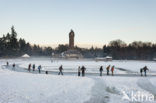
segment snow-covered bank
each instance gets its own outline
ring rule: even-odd
[[[91,95],[91,89],[94,84],[94,82],[93,80],[86,77],[84,78],[80,77],[66,76],[55,76],[49,75],[37,74],[21,73],[4,70],[0,69],[0,103],[74,103],[82,103],[85,101],[89,100]]]
[[[115,65],[122,67],[129,68],[131,71],[135,71],[134,69],[138,68],[142,66],[146,65],[153,70],[155,70],[155,62],[135,61],[118,61],[106,62],[84,61],[72,61],[66,60],[68,61],[61,61],[63,60],[51,62],[50,59],[29,59],[25,60],[21,59],[8,59],[10,60],[0,60],[0,66],[4,68],[0,70],[0,103],[155,103],[156,101],[146,101],[140,102],[134,101],[134,102],[126,100],[122,100],[123,95],[123,91],[129,96],[131,96],[131,92],[137,93],[139,91],[146,94],[150,94],[154,95],[156,100],[156,78],[154,74],[154,76],[140,77],[140,73],[136,76],[125,76],[130,74],[128,73],[117,69],[115,73],[122,73],[120,72],[126,73],[122,76],[115,74],[115,76],[106,76],[99,77],[99,71],[98,69],[100,65],[107,66],[108,64]],[[38,71],[32,72],[30,73],[26,70],[23,69],[28,67],[28,63],[35,63],[37,67],[37,65],[41,65],[44,67],[48,66],[53,67],[57,66],[57,69],[53,68],[49,68],[52,70],[56,69],[58,73],[58,68],[61,64],[65,67],[63,72],[66,72],[64,76],[59,76],[52,73],[47,75],[45,74],[38,74]],[[86,77],[77,77],[77,65],[86,65],[88,72],[97,72],[96,76],[90,75],[86,75]],[[67,74],[66,70],[67,71],[75,71],[76,75]],[[12,67],[12,63],[17,63],[16,68],[13,72]],[[6,61],[9,61],[10,65],[5,67]],[[149,72],[148,75],[152,75]],[[72,68],[68,68],[68,66],[71,67]],[[129,66],[133,68],[130,69]]]

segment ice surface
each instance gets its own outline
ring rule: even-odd
[[[130,103],[130,101],[122,100],[123,95],[123,91],[129,95],[131,91],[135,92],[140,91],[148,94],[152,94],[156,97],[156,76],[139,77],[141,76],[124,76],[129,74],[128,70],[134,72],[139,72],[139,69],[146,65],[147,65],[150,70],[149,74],[155,72],[156,62],[148,61],[123,61],[101,62],[97,62],[93,60],[55,60],[52,62],[50,58],[37,58],[23,59],[17,58],[19,59],[1,59],[0,62],[1,69],[0,70],[0,103]],[[114,73],[126,74],[123,76],[106,76],[100,77],[97,75],[92,76],[92,75],[85,77],[77,77],[75,74],[74,76],[69,74],[64,76],[50,75],[34,73],[28,73],[27,70],[22,69],[27,68],[29,63],[43,66],[44,70],[56,71],[57,73],[59,65],[63,65],[64,69],[64,72],[77,72],[77,68],[82,65],[86,66],[87,70],[86,72],[95,73],[93,72],[99,73],[99,68],[102,64],[105,67],[109,65],[114,65],[118,68],[122,68],[128,71],[118,70],[117,68]],[[9,61],[10,64],[16,63],[19,67],[14,71],[12,71],[11,66],[6,67],[6,61]],[[156,103],[156,101],[144,101],[138,103]],[[16,72],[20,70],[20,72]],[[133,103],[137,103],[139,102],[135,102]]]

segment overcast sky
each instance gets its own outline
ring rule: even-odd
[[[156,42],[156,0],[0,0],[0,36],[10,31],[10,26],[14,25],[19,37],[23,38],[30,43],[34,43],[44,45],[68,44],[68,34],[72,28],[75,33],[75,41],[77,45],[84,46],[94,45],[95,46],[100,46],[104,44],[108,44],[110,40],[120,39],[128,43],[129,43],[135,40],[140,41],[145,41]]]

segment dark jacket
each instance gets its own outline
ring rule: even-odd
[[[149,70],[146,65],[143,69],[145,73],[147,70]]]
[[[83,73],[86,69],[84,66],[83,66],[81,69]]]
[[[99,70],[99,71],[103,71],[103,67],[101,66]]]
[[[59,69],[61,72],[63,70],[62,66],[60,66]]]

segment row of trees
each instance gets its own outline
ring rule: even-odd
[[[113,40],[115,41],[111,41],[108,45],[104,45],[103,48],[97,48],[91,47],[90,49],[75,47],[75,49],[79,50],[83,55],[84,57],[88,58],[103,57],[108,56],[112,56],[114,60],[115,59],[118,59],[116,60],[120,59],[135,60],[154,60],[152,59],[156,57],[156,44],[152,44],[151,42],[147,42],[135,41],[129,44],[126,44],[124,41],[120,40]],[[55,53],[60,53],[64,51],[68,50],[68,45],[59,45],[57,49],[55,50],[59,50]]]
[[[155,56],[156,58],[156,44],[154,44],[150,42],[146,42],[136,41],[129,44],[126,44],[124,41],[120,40],[113,40],[115,41],[111,41],[108,45],[104,45],[103,48],[97,48],[91,47],[90,49],[84,48],[80,48],[76,46],[75,49],[79,50],[82,54],[84,57],[88,58],[101,57],[108,56],[108,55],[113,57],[113,59],[121,59],[140,60],[152,60]],[[68,45],[64,45],[62,44],[58,46],[58,47],[54,49],[51,47],[41,47],[38,45],[32,45],[28,42],[27,42],[22,38],[17,39],[17,34],[13,26],[11,28],[11,33],[7,33],[7,34],[0,38],[0,57],[9,57],[20,56],[26,53],[30,55],[37,56],[51,56],[52,53],[59,54],[60,54],[65,51],[68,50]]]
[[[104,45],[103,48],[103,52],[107,55],[112,55],[114,59],[123,59],[138,60],[153,60],[154,57],[155,59],[156,55],[156,44],[152,44],[151,42],[147,42],[135,41],[127,45],[126,43],[120,40],[114,40],[116,41],[111,41],[108,46]]]
[[[51,47],[43,47],[45,48],[38,46],[40,45],[31,45],[31,44],[27,42],[22,38],[17,39],[17,34],[14,28],[14,26],[12,26],[11,29],[11,33],[7,33],[6,35],[2,35],[4,36],[0,38],[0,57],[9,57],[20,56],[26,53],[30,55],[35,55],[33,56],[40,55],[44,55],[46,56],[51,55],[51,54],[53,50]]]

